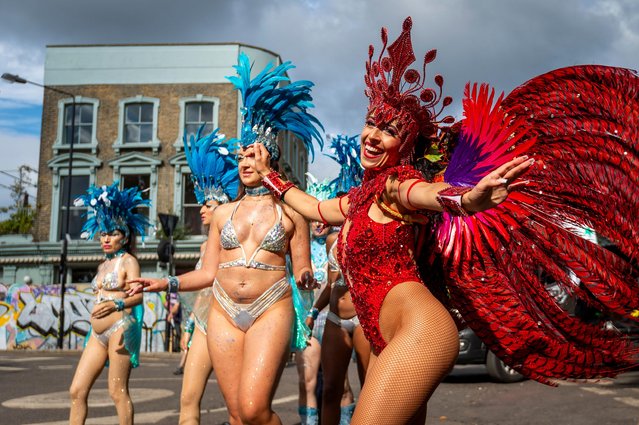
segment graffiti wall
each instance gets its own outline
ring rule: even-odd
[[[57,349],[60,301],[60,287],[56,285],[34,285],[16,284],[9,286],[0,284],[0,349]],[[68,285],[65,294],[64,349],[79,349],[83,347],[85,338],[90,328],[90,316],[93,306],[94,296],[89,284]],[[167,312],[164,306],[164,296],[157,294],[144,294],[144,314],[142,351],[164,351],[164,337],[166,326],[165,319]]]

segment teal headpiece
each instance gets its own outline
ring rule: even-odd
[[[122,230],[128,237],[130,228],[144,239],[147,227],[151,226],[147,217],[142,214],[134,212],[135,208],[141,206],[150,206],[150,201],[143,199],[141,191],[136,187],[119,190],[119,182],[115,181],[109,186],[98,187],[94,185],[88,188],[86,194],[79,196],[74,202],[74,206],[88,206],[87,219],[82,229],[81,237],[89,240],[93,238],[97,232],[111,232],[115,230]]]
[[[277,133],[282,130],[288,130],[301,139],[313,159],[314,151],[312,142],[314,138],[319,146],[323,148],[323,141],[319,129],[324,130],[318,119],[309,113],[308,109],[313,107],[311,93],[312,82],[304,80],[292,82],[285,72],[295,67],[289,61],[275,67],[270,62],[256,77],[251,80],[251,67],[248,56],[244,53],[240,53],[237,66],[233,66],[237,72],[237,76],[226,77],[241,93],[243,105],[241,110],[243,118],[239,143],[243,148],[257,142],[263,143],[271,155],[272,160],[278,161],[280,155],[277,143]]]
[[[331,184],[328,180],[318,181],[318,179],[309,172],[306,173],[307,178],[306,193],[312,196],[321,201],[327,200],[332,197],[333,192]]]
[[[185,135],[183,140],[185,155],[191,171],[191,178],[194,184],[194,190],[198,203],[203,204],[210,200],[225,203],[237,196],[239,180],[238,168],[234,153],[230,151],[230,146],[218,132],[217,128],[209,136],[201,137],[202,126],[196,135],[191,137],[188,143]]]
[[[334,197],[339,193],[346,193],[353,187],[361,185],[364,170],[361,164],[359,138],[357,135],[351,137],[340,134],[332,138],[330,147],[333,153],[325,155],[334,160],[340,165],[340,171],[338,176],[330,182],[332,190],[332,197]]]

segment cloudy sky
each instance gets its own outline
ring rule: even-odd
[[[220,42],[240,42],[270,49],[298,65],[290,74],[293,79],[310,79],[316,83],[314,94],[317,115],[329,133],[355,134],[360,130],[366,105],[363,82],[364,65],[369,44],[379,45],[379,27],[388,26],[391,41],[399,34],[403,18],[413,16],[413,42],[417,58],[431,48],[438,48],[437,60],[429,66],[429,75],[442,74],[445,79],[444,92],[456,99],[449,113],[459,116],[463,87],[469,81],[489,82],[499,90],[508,92],[531,77],[555,68],[585,63],[598,63],[639,69],[639,2],[633,0],[257,0],[21,0],[3,8],[0,17],[0,72],[15,73],[35,82],[42,82],[45,46],[51,44]],[[0,84],[0,170],[15,170],[24,163],[37,169],[42,93],[35,86]],[[330,177],[338,168],[324,157],[310,167],[319,178]],[[0,186],[0,206],[9,205],[9,191]],[[12,179],[0,173],[0,184],[9,185]]]

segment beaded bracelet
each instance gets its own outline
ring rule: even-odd
[[[313,319],[314,320],[316,320],[319,314],[319,312],[318,308],[314,307],[308,312],[307,317],[309,317]]]
[[[179,278],[175,276],[168,276],[167,279],[168,283],[168,287],[167,289],[169,293],[177,293],[179,290]]]
[[[444,212],[446,212],[454,216],[460,216],[465,217],[469,216],[469,212],[464,209],[462,205],[462,195],[472,190],[472,187],[451,186],[438,192],[436,199],[441,206]]]
[[[125,303],[123,299],[114,299],[113,302],[114,302],[116,311],[123,311],[125,307]]]
[[[295,186],[292,182],[288,181],[284,181],[281,176],[277,171],[272,171],[262,178],[262,182],[263,186],[267,188],[271,193],[279,199],[282,200],[285,192]]]

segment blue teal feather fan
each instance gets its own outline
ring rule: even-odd
[[[191,178],[194,184],[194,190],[198,203],[203,204],[210,200],[225,203],[237,197],[239,181],[238,165],[234,154],[231,150],[230,144],[217,134],[219,129],[215,129],[210,135],[201,138],[201,133],[204,127],[202,125],[195,136],[191,136],[190,141],[187,141],[186,135],[183,140],[186,158],[191,170]]]
[[[248,56],[241,52],[238,58],[238,65],[234,66],[237,72],[237,76],[226,77],[241,93],[243,104],[242,111],[243,119],[241,131],[240,145],[245,147],[257,142],[263,143],[269,151],[273,160],[279,160],[279,150],[276,137],[278,132],[282,130],[287,130],[293,133],[302,140],[306,148],[314,159],[313,138],[322,149],[323,143],[319,128],[323,131],[323,127],[317,118],[307,111],[313,107],[311,94],[312,82],[305,80],[292,82],[286,74],[288,70],[294,68],[290,61],[275,67],[270,62],[256,77],[251,80],[251,66]],[[279,85],[286,82],[290,84]]]
[[[338,176],[330,182],[332,190],[332,197],[336,196],[340,193],[346,193],[353,187],[361,185],[364,170],[361,164],[359,138],[357,135],[351,137],[339,134],[331,140],[331,149],[334,154],[323,154],[337,162],[340,166],[340,171]]]
[[[89,208],[86,214],[87,219],[82,229],[81,237],[91,241],[97,232],[111,232],[115,230],[121,230],[129,237],[129,229],[142,236],[143,241],[147,227],[152,226],[146,216],[134,211],[135,207],[150,206],[150,200],[142,198],[142,192],[136,187],[119,190],[119,182],[115,181],[109,186],[98,187],[94,185],[90,186],[85,194],[78,197],[74,202],[74,206],[85,206]]]

